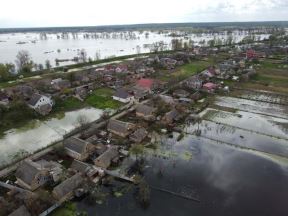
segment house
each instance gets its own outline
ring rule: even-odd
[[[33,109],[42,115],[46,115],[51,112],[53,104],[54,104],[52,99],[50,97],[43,95],[35,93],[34,93],[30,99],[27,103],[29,107]]]
[[[174,122],[179,121],[182,117],[180,113],[175,109],[172,110],[168,112],[163,116],[162,121],[165,124],[172,124]]]
[[[81,161],[75,160],[74,160],[71,165],[70,168],[71,169],[77,172],[79,172],[83,174],[85,174],[91,169],[92,165],[89,164]]]
[[[74,195],[74,191],[82,185],[84,181],[84,178],[82,177],[82,173],[79,172],[74,175],[55,187],[52,192],[54,198],[60,202],[62,202],[71,199]]]
[[[181,98],[185,98],[189,96],[189,92],[186,91],[182,89],[178,89],[173,92],[173,96],[175,96]]]
[[[29,190],[33,191],[35,190],[46,183],[50,178],[50,174],[48,169],[41,167],[41,165],[37,163],[30,160],[24,160],[18,168],[15,175],[17,179],[17,184],[22,187]]]
[[[195,90],[199,90],[202,86],[203,82],[200,78],[199,76],[192,76],[192,77],[184,82],[184,86],[187,88]]]
[[[109,148],[102,154],[94,160],[94,162],[95,166],[96,166],[106,169],[110,166],[113,161],[117,161],[119,157],[118,147],[114,146],[112,146]]]
[[[154,120],[155,118],[155,114],[156,108],[152,107],[142,104],[141,104],[136,107],[136,116],[144,119],[148,121]]]
[[[121,65],[117,65],[115,69],[115,72],[118,73],[127,73],[128,72],[128,68],[127,65],[119,64]]]
[[[203,86],[203,89],[206,91],[211,93],[215,91],[217,87],[217,85],[213,83],[209,82],[207,84],[206,82]]]
[[[123,103],[127,103],[132,101],[134,100],[134,96],[130,94],[125,90],[124,89],[121,89],[117,90],[113,96],[111,97],[115,100],[119,101]]]
[[[140,143],[147,137],[148,133],[145,128],[140,128],[138,129],[133,133],[129,136],[129,139],[134,142],[139,143]]]
[[[166,83],[164,82],[162,82],[158,80],[143,78],[141,78],[141,79],[137,81],[136,86],[139,88],[144,89],[150,92],[157,90],[162,89],[165,87]]]
[[[74,159],[82,161],[87,159],[89,156],[91,152],[92,146],[93,145],[88,142],[83,140],[76,137],[70,137],[64,141],[64,147],[66,151],[67,154]]]
[[[22,206],[21,206],[14,211],[10,214],[7,216],[31,216],[31,215],[27,209],[23,204]]]
[[[110,119],[108,123],[107,129],[108,131],[113,133],[117,135],[125,138],[126,137],[134,131],[135,127],[135,125],[131,123],[119,121],[119,120]]]
[[[55,79],[51,81],[51,83],[52,87],[56,90],[62,90],[68,88],[72,87],[71,86],[71,84],[69,80],[64,80],[61,78],[57,78],[59,79]]]
[[[23,98],[25,100],[30,99],[32,96],[34,92],[34,90],[31,86],[25,85],[22,85],[18,86],[15,88],[16,94]]]

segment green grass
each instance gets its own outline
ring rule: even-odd
[[[121,106],[124,105],[120,102],[116,101],[112,99],[112,94],[113,96],[114,92],[112,89],[106,88],[102,88],[95,90],[91,95],[90,94],[84,102],[91,106],[100,109],[117,109]]]
[[[82,108],[86,105],[82,103],[82,102],[77,99],[73,97],[70,97],[65,100],[60,100],[60,99],[55,101],[55,106],[53,108],[53,113],[56,113],[62,111],[70,111]]]
[[[76,204],[71,202],[69,202],[64,205],[64,206],[59,208],[51,213],[51,216],[76,216],[77,214]]]
[[[169,73],[166,71],[162,72],[164,73],[159,73],[158,78],[163,81],[168,81],[176,79],[180,81],[181,80],[183,80],[202,71],[212,64],[210,60],[206,61],[202,61],[200,60],[198,61],[194,61],[188,64],[186,64],[178,68],[177,69],[175,72]]]

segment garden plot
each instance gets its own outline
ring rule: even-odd
[[[235,127],[249,131],[255,132],[266,135],[272,136],[276,138],[282,138],[288,140],[288,120],[280,118],[264,115],[240,111],[235,112],[235,113],[224,111],[209,108],[201,113],[202,118],[205,120],[223,124]]]
[[[219,96],[220,97],[216,97],[215,104],[219,106],[231,108],[249,112],[267,115],[276,117],[281,118],[288,119],[288,106],[283,105],[273,104],[265,102],[256,101],[250,100],[231,97],[227,97]]]
[[[288,105],[288,96],[283,95],[274,93],[272,92],[260,91],[262,92],[257,91],[245,90],[241,90],[234,92],[236,93],[238,97],[245,99],[258,101],[271,103],[283,105]]]
[[[252,132],[235,127],[209,121],[203,120],[201,123],[188,126],[185,128],[185,132],[189,134],[196,134],[196,131],[201,131],[201,136],[215,141],[222,142],[226,144],[230,144],[236,146],[242,147],[259,151],[271,154],[274,154],[279,156],[288,157],[288,144],[287,140],[278,138],[253,132]]]

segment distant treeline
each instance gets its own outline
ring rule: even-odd
[[[288,21],[268,21],[266,22],[228,22],[194,23],[175,23],[143,24],[121,25],[92,26],[76,27],[54,27],[32,28],[0,28],[0,33],[4,33],[35,32],[77,32],[81,31],[88,32],[104,32],[127,31],[150,30],[162,30],[181,29],[194,28],[217,29],[240,29],[265,28],[279,28],[288,27]]]

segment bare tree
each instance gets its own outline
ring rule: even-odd
[[[16,64],[18,68],[19,71],[22,72],[28,72],[29,68],[31,70],[33,65],[32,62],[31,57],[29,52],[25,50],[21,50],[21,52],[20,50],[16,56]]]
[[[86,62],[87,60],[87,53],[85,49],[81,49],[78,53],[79,61],[82,62]]]
[[[88,118],[84,115],[79,115],[77,119],[77,123],[81,126],[79,127],[83,127],[88,124]]]
[[[101,58],[100,50],[99,52],[98,50],[95,54],[95,60],[100,60]]]
[[[136,54],[140,54],[141,52],[141,48],[138,44],[136,47]]]
[[[51,68],[51,64],[49,60],[48,59],[45,61],[45,65],[46,69],[50,70]]]

